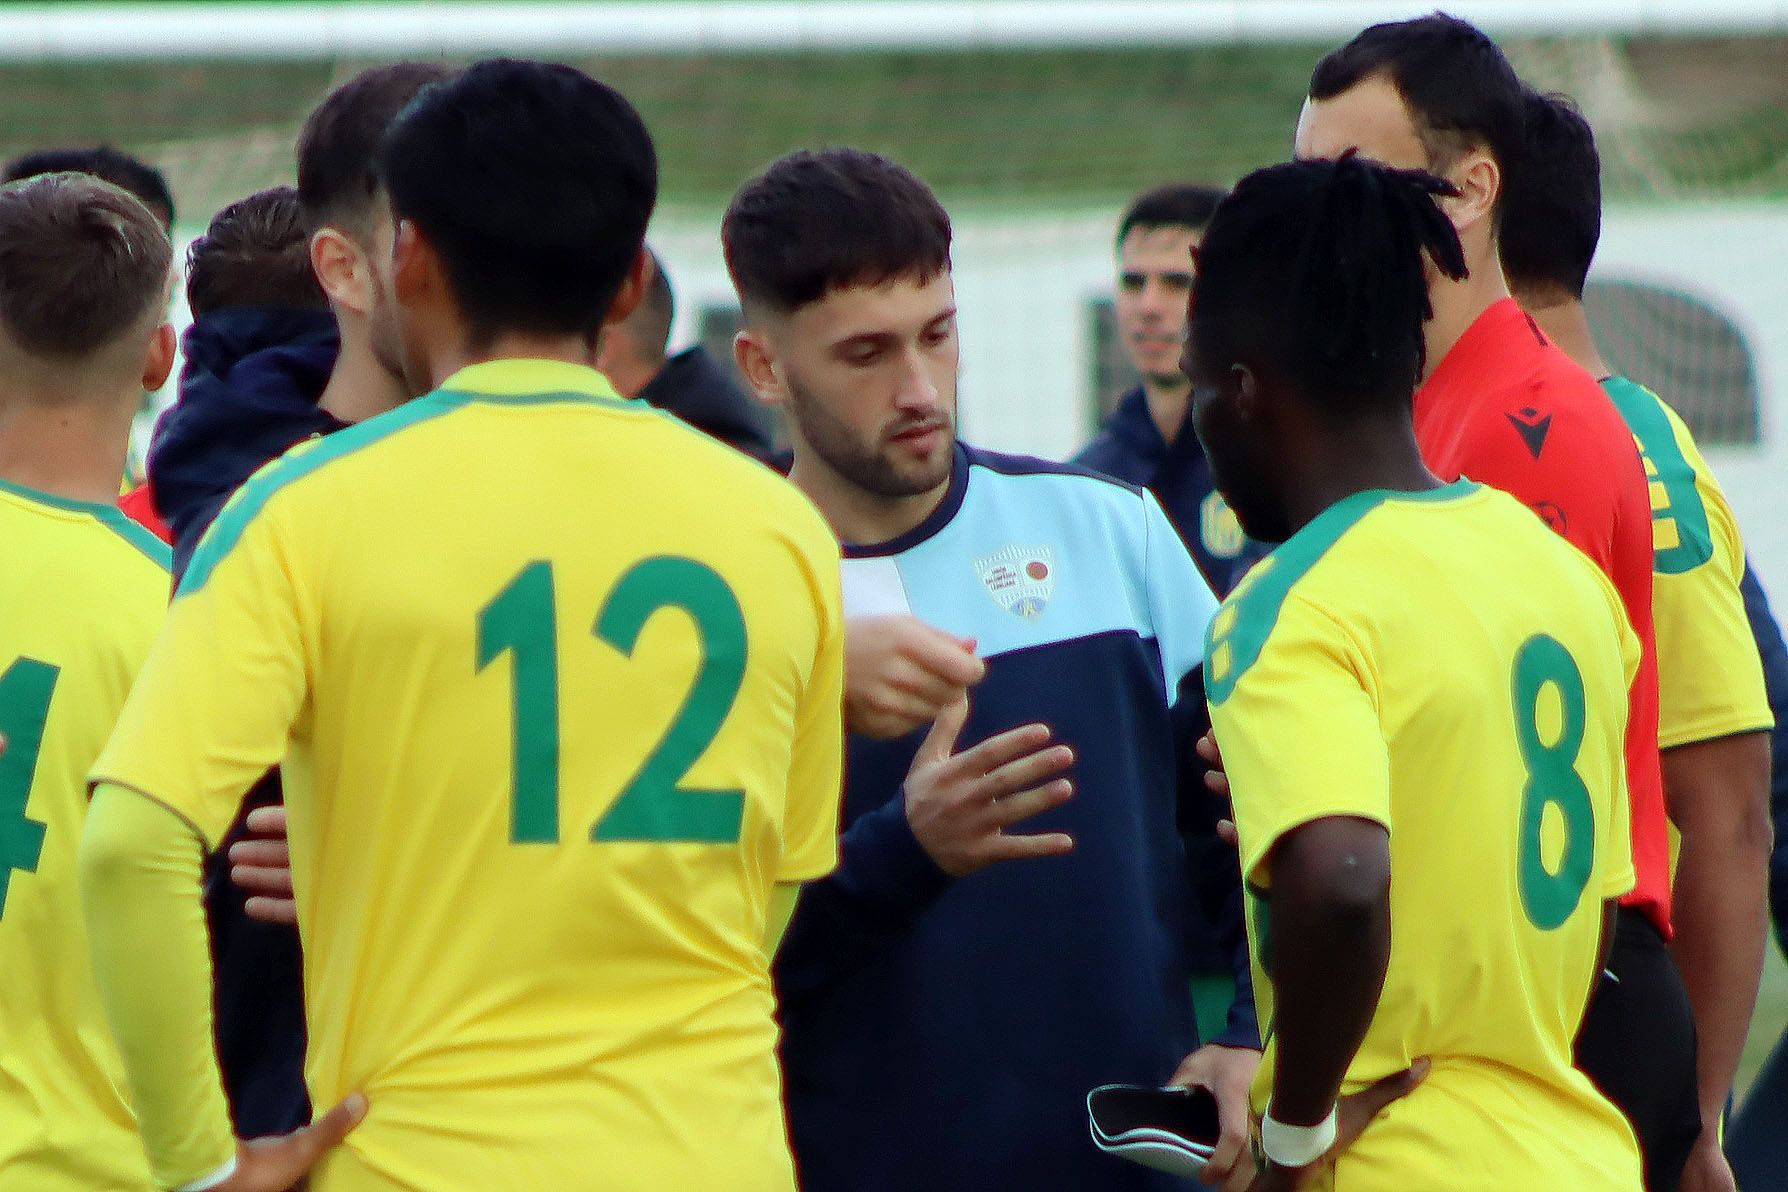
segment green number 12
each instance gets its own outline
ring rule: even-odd
[[[713,569],[688,558],[661,556],[644,560],[625,573],[608,596],[591,629],[595,637],[630,657],[647,622],[662,608],[679,608],[692,619],[702,648],[699,670],[674,720],[590,834],[598,841],[732,843],[739,839],[744,807],[743,791],[685,788],[681,781],[709,747],[730,714],[745,674],[747,635],[742,611],[732,590]],[[512,658],[512,775],[511,840],[517,843],[555,843],[559,840],[560,726],[556,612],[552,565],[540,560],[527,565],[478,615],[477,668],[481,671],[505,652]]]
[[[59,677],[59,667],[29,658],[18,658],[0,676],[0,732],[6,737],[6,749],[0,757],[0,915],[3,915],[13,871],[36,872],[42,850],[47,826],[28,817],[26,813],[52,696]]]

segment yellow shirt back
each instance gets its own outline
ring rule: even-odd
[[[1638,1192],[1639,1158],[1628,1124],[1572,1064],[1572,1045],[1593,981],[1604,903],[1632,886],[1622,754],[1628,687],[1640,657],[1616,592],[1589,561],[1508,495],[1464,481],[1424,494],[1359,493],[1330,508],[1250,572],[1213,621],[1206,666],[1213,721],[1232,783],[1255,953],[1257,1006],[1269,1036],[1274,1008],[1267,909],[1272,845],[1296,826],[1327,816],[1361,816],[1390,829],[1392,946],[1382,1000],[1342,1089],[1350,1093],[1425,1056],[1435,1065],[1427,1081],[1374,1122],[1327,1177],[1346,1192],[1536,1188]],[[1255,1095],[1260,1110],[1270,1089],[1277,1045],[1270,1041]]]
[[[9,743],[0,763],[0,1188],[53,1192],[139,1192],[150,1187],[149,1171],[125,1092],[122,1067],[97,998],[85,942],[75,864],[88,806],[85,776],[109,735],[167,608],[170,558],[166,547],[111,506],[63,500],[9,485],[0,489],[0,729]]]
[[[439,391],[285,456],[247,484],[198,549],[140,685],[94,775],[164,800],[215,842],[256,774],[283,757],[311,1036],[307,1076],[317,1105],[363,1089],[371,1114],[322,1170],[315,1189],[791,1189],[764,932],[772,885],[818,878],[835,864],[841,741],[842,646],[837,544],[807,500],[773,472],[614,392],[591,370],[543,361],[499,361],[462,370]]]
[[[1747,563],[1741,535],[1728,501],[1681,418],[1656,393],[1623,377],[1610,377],[1602,383],[1638,442],[1650,483],[1654,540],[1654,609],[1659,662],[1659,742],[1664,749],[1773,727],[1757,644],[1747,618],[1740,586]]]

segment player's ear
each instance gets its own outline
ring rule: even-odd
[[[620,323],[631,315],[643,299],[648,285],[653,278],[656,268],[651,253],[643,245],[627,272],[605,318],[605,323],[612,325]]]
[[[392,296],[401,306],[414,307],[423,297],[439,292],[452,293],[445,283],[444,272],[438,255],[425,233],[409,220],[400,220],[395,228],[392,252]]]
[[[141,386],[147,392],[157,391],[166,383],[174,367],[177,348],[177,336],[172,322],[163,321],[148,346],[141,378]]]
[[[1262,395],[1258,378],[1252,367],[1237,362],[1231,366],[1229,375],[1238,416],[1245,421],[1257,421],[1262,412]]]
[[[335,226],[323,226],[312,236],[309,247],[312,267],[322,289],[331,304],[358,315],[367,315],[371,305],[371,263],[356,242]]]
[[[787,400],[787,391],[775,362],[771,343],[760,329],[748,326],[734,337],[735,360],[740,371],[761,403],[772,406],[783,406]]]
[[[1502,190],[1503,172],[1496,160],[1486,150],[1478,149],[1465,154],[1452,170],[1447,171],[1448,177],[1459,190],[1459,195],[1442,197],[1440,203],[1461,235],[1481,224],[1488,227]]]

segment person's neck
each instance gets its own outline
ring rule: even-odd
[[[0,479],[59,498],[109,505],[117,503],[123,483],[132,419],[141,399],[140,388],[101,397],[73,397],[61,402],[47,402],[13,384],[0,385]]]
[[[1487,241],[1467,257],[1469,272],[1466,278],[1456,281],[1437,275],[1430,287],[1430,302],[1433,313],[1425,326],[1426,377],[1431,376],[1450,351],[1484,312],[1501,300],[1510,296],[1493,241]]]
[[[373,350],[365,321],[338,313],[340,347],[336,362],[318,402],[320,408],[340,421],[351,424],[361,422],[400,406],[409,396],[402,381],[381,364]]]
[[[833,529],[835,536],[846,546],[870,546],[894,540],[918,527],[937,510],[948,494],[950,479],[923,493],[906,497],[884,497],[855,485],[819,460],[809,447],[797,442],[789,479],[808,496]]]
[[[1286,521],[1294,534],[1336,503],[1362,491],[1425,492],[1444,484],[1424,464],[1409,417],[1405,414],[1387,424],[1363,424],[1351,430],[1323,434],[1287,455],[1300,461],[1300,475],[1294,478],[1285,500]]]
[[[665,365],[665,357],[652,361],[629,355],[615,354],[602,361],[602,370],[617,392],[630,399],[638,398]]]
[[[497,334],[475,346],[461,339],[432,354],[429,361],[430,383],[437,388],[454,374],[471,365],[498,360],[515,360],[522,359],[556,361],[596,368],[599,348],[594,337],[579,335],[560,335],[507,331]]]
[[[1522,306],[1540,327],[1543,333],[1578,364],[1600,381],[1615,372],[1602,355],[1595,341],[1581,300],[1562,293],[1553,297],[1533,296],[1530,301],[1522,301]]]
[[[1150,415],[1163,440],[1172,444],[1182,427],[1188,407],[1191,387],[1189,382],[1168,383],[1145,377],[1143,381],[1144,398]]]

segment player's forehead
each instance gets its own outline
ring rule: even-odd
[[[1294,151],[1298,159],[1336,159],[1350,149],[1357,149],[1361,156],[1399,168],[1426,168],[1428,155],[1408,106],[1390,78],[1377,74],[1328,99],[1306,99],[1298,121]]]
[[[1119,243],[1118,262],[1121,272],[1149,273],[1188,272],[1192,270],[1192,251],[1200,240],[1200,233],[1193,228],[1177,225],[1133,226]]]
[[[837,287],[791,314],[789,328],[800,341],[826,346],[866,336],[910,337],[956,311],[952,277],[947,270],[931,278],[901,277],[880,284]]]

